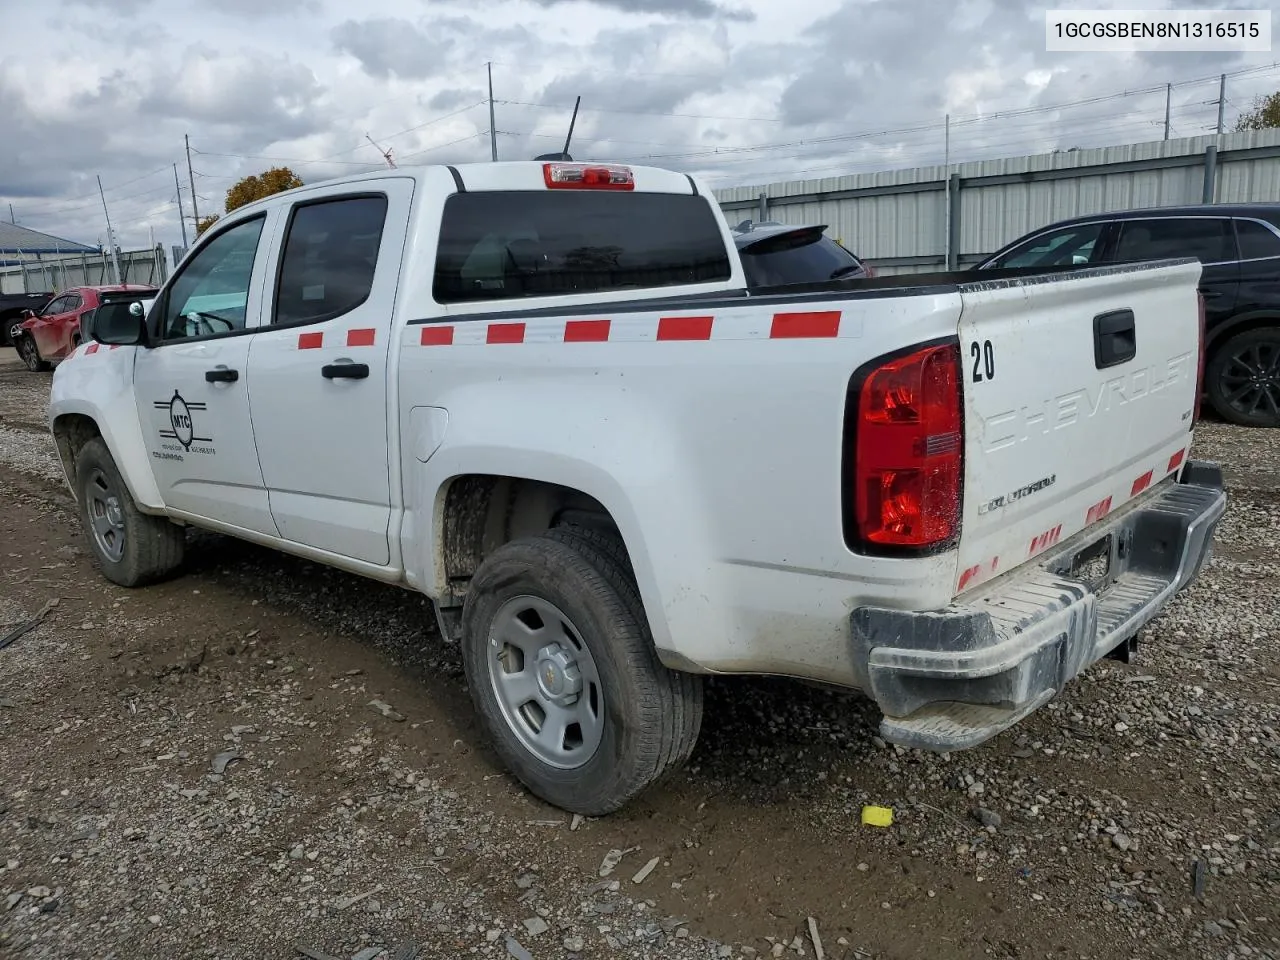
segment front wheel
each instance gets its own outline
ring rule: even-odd
[[[1212,406],[1226,421],[1245,426],[1270,427],[1280,426],[1280,326],[1249,331],[1233,336],[1216,350],[1206,369],[1206,388]]]
[[[22,335],[16,342],[17,351],[27,369],[33,372],[42,372],[50,369],[51,365],[40,357],[37,345],[30,336]]]
[[[577,528],[561,528],[501,546],[485,560],[470,583],[462,620],[464,666],[473,701],[499,756],[531,793],[567,811],[596,816],[611,813],[684,764],[693,749],[701,725],[702,693],[700,677],[668,670],[659,662],[631,571],[617,537]]]
[[[22,335],[22,327],[24,320],[20,318],[19,319],[11,321],[7,329],[7,341],[10,346],[16,347]]]
[[[76,458],[76,482],[80,513],[91,553],[106,578],[121,586],[136,587],[160,579],[178,568],[182,562],[185,546],[185,531],[165,518],[146,515],[138,510],[104,441],[99,437],[87,442]]]

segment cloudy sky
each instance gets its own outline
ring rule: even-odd
[[[571,150],[576,157],[622,158],[687,170],[720,187],[942,163],[944,154],[943,116],[951,113],[951,162],[1162,138],[1166,82],[1173,82],[1172,136],[1211,133],[1217,115],[1218,73],[1229,72],[1227,124],[1259,94],[1280,89],[1276,54],[1046,54],[1045,7],[1161,8],[1150,0],[1040,4],[1018,0],[487,0],[373,0],[366,9],[336,0],[0,0],[0,217],[13,205],[18,224],[90,244],[106,240],[96,178],[100,174],[120,242],[129,249],[147,245],[149,227],[166,246],[180,240],[173,163],[179,163],[183,207],[192,213],[183,137],[190,134],[199,212],[220,212],[225,191],[238,178],[283,162],[308,182],[383,164],[369,134],[401,164],[489,160],[486,64],[492,62],[499,159],[526,159],[561,147],[575,95],[584,98]],[[1255,0],[1178,0],[1172,8],[1266,8]]]

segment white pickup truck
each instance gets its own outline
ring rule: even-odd
[[[518,162],[387,171],[299,188],[234,211],[203,236],[150,306],[108,312],[52,380],[51,429],[98,565],[112,582],[138,586],[179,568],[187,525],[215,530],[426,594],[447,640],[460,642],[473,703],[500,757],[533,793],[567,810],[596,815],[616,810],[689,757],[701,726],[703,674],[773,673],[862,689],[880,705],[886,741],[943,752],[973,746],[1016,723],[1103,655],[1126,656],[1137,632],[1205,563],[1225,500],[1219,468],[1189,458],[1199,399],[1200,264],[1188,260],[1050,274],[1017,271],[832,282],[785,289],[747,289],[732,237],[713,199],[696,179],[662,169],[596,164]]]

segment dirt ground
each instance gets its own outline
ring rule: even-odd
[[[613,817],[579,822],[530,798],[498,765],[474,722],[456,649],[441,644],[423,598],[220,536],[194,533],[182,576],[139,592],[113,587],[93,569],[44,425],[50,375],[28,373],[0,349],[0,636],[56,600],[39,625],[0,652],[0,958],[537,957],[1039,958],[1280,957],[1280,433],[1203,424],[1195,453],[1225,463],[1231,499],[1212,566],[1143,636],[1134,662],[1102,661],[1026,723],[978,749],[948,758],[886,747],[875,735],[876,710],[864,697],[776,679],[720,679],[709,684],[704,732],[690,767],[672,783]],[[862,826],[859,811],[869,802],[894,808],[892,827]]]

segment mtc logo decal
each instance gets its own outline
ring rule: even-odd
[[[213,447],[193,447],[193,444],[205,444],[212,443],[212,438],[197,436],[193,413],[206,411],[207,405],[203,402],[187,402],[176,389],[173,396],[169,401],[155,401],[154,405],[156,409],[167,411],[170,429],[160,429],[159,433],[162,438],[176,441],[184,452],[214,453]]]

